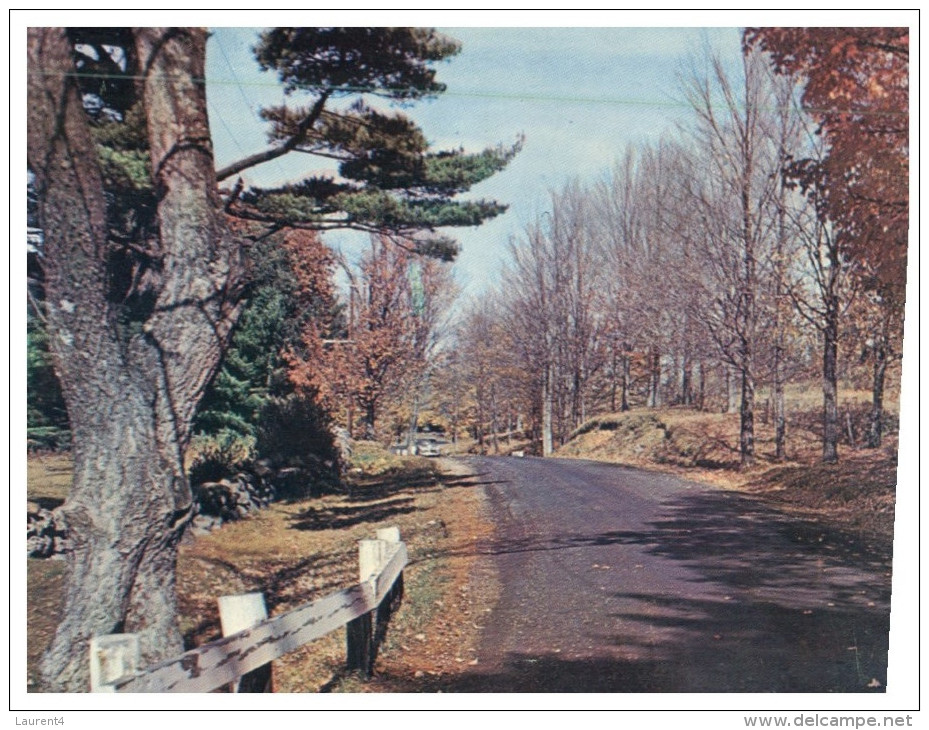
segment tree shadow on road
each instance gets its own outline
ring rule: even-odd
[[[625,569],[629,587],[612,592],[606,605],[615,607],[576,628],[595,647],[610,647],[605,651],[592,651],[593,656],[571,658],[555,654],[511,654],[489,667],[478,665],[467,675],[444,681],[442,691],[481,692],[849,692],[884,691],[887,677],[890,604],[891,545],[878,545],[855,533],[784,513],[760,499],[726,492],[705,490],[670,499],[643,529],[534,535],[510,540],[496,539],[478,547],[484,555],[503,556],[536,551],[569,551],[559,561],[589,567],[609,545],[637,545],[645,565],[612,567]],[[674,595],[663,593],[646,579],[637,581],[631,568],[672,571],[679,578]],[[545,602],[537,601],[529,611],[546,612]],[[567,620],[553,616],[542,620]]]
[[[496,539],[479,546],[479,552],[495,555],[537,551],[571,550],[620,544],[641,545],[647,553],[680,562],[699,572],[704,580],[735,588],[775,589],[780,602],[802,598],[809,590],[818,593],[830,592],[833,601],[854,600],[860,595],[879,595],[884,602],[888,601],[892,550],[890,545],[878,545],[860,535],[811,520],[793,517],[767,505],[760,499],[724,492],[708,491],[675,499],[666,503],[659,518],[649,523],[648,529],[536,535],[514,539]]]

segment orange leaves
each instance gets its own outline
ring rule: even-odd
[[[811,177],[800,182],[806,186],[819,183],[828,200],[826,212],[837,228],[846,251],[877,276],[882,285],[901,290],[905,283],[906,255],[909,221],[909,103],[908,28],[756,28],[745,31],[745,46],[757,45],[770,54],[778,72],[795,74],[807,81],[802,95],[805,109],[818,120],[831,147],[827,158],[810,170]]]
[[[301,353],[287,353],[291,381],[296,388],[316,391],[336,417],[352,420],[357,406],[368,430],[373,431],[380,406],[387,395],[399,400],[409,396],[414,383],[425,367],[438,315],[437,303],[449,284],[439,262],[419,259],[388,240],[373,239],[371,248],[356,267],[345,267],[348,280],[346,323],[341,331],[326,338],[318,320],[309,320],[303,328]],[[322,271],[311,266],[299,275],[307,290],[315,291],[333,287],[331,266]],[[312,251],[317,244],[312,238],[290,243],[302,251]],[[410,269],[415,259],[418,274],[413,278]]]
[[[335,295],[332,279],[334,261],[331,251],[323,244],[319,235],[315,232],[303,230],[289,230],[284,238],[284,245],[302,298],[310,299],[316,296],[321,296],[331,300]]]

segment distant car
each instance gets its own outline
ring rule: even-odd
[[[437,440],[429,438],[430,439],[421,439],[416,441],[416,453],[422,456],[433,457],[437,457],[441,455],[439,444]]]

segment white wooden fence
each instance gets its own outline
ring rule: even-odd
[[[372,670],[378,643],[390,614],[402,596],[404,567],[409,563],[406,547],[401,538],[396,527],[377,530],[377,539],[359,541],[359,584],[306,604],[268,620],[262,594],[219,598],[224,638],[197,648],[143,670],[139,670],[139,642],[136,634],[116,634],[94,637],[90,645],[91,692],[208,692],[228,684],[235,691],[270,691],[270,662],[343,626],[347,627],[347,667],[369,675]]]

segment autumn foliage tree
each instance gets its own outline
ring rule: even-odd
[[[869,445],[880,445],[885,364],[900,349],[893,344],[902,336],[909,220],[909,30],[905,28],[872,27],[868,28],[748,28],[743,38],[746,49],[756,47],[768,52],[778,73],[795,75],[804,81],[802,99],[805,111],[817,122],[827,150],[822,157],[794,159],[786,172],[813,199],[821,221],[834,227],[837,247],[843,257],[851,260],[882,314],[874,319],[868,351],[874,362],[873,397]]]
[[[909,219],[909,29],[874,27],[866,28],[750,28],[745,31],[745,46],[756,46],[769,53],[777,71],[796,75],[805,80],[802,95],[804,109],[819,122],[830,151],[822,160],[796,160],[791,172],[805,187],[815,186],[824,191],[821,211],[835,223],[850,255],[867,262],[883,283],[900,289],[905,281]]]
[[[385,402],[400,399],[405,395],[416,398],[434,348],[437,326],[452,289],[449,273],[441,262],[415,254],[383,237],[372,237],[371,245],[356,267],[345,265],[344,270],[348,280],[348,320],[341,337],[327,337],[316,320],[308,321],[302,337],[301,348],[289,354],[291,380],[298,389],[318,392],[324,403],[353,433],[356,420],[360,421],[365,438],[375,438]]]
[[[271,427],[277,411],[292,394],[285,370],[284,352],[298,341],[306,322],[313,320],[323,331],[337,327],[340,313],[331,279],[333,256],[316,232],[301,230],[292,230],[278,233],[250,246],[247,253],[247,283],[244,306],[219,370],[202,401],[193,426],[195,434],[193,448],[196,475],[212,479],[227,475],[225,471],[239,468],[239,462],[253,458],[269,458],[275,454],[266,452],[267,438],[259,449],[258,436]],[[290,424],[306,431],[310,424]]]

